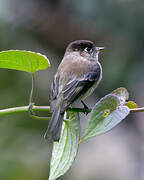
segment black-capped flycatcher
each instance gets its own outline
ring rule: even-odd
[[[104,49],[104,47],[96,47],[94,43],[90,41],[86,40],[78,40],[69,44],[66,50],[63,58],[54,77],[51,87],[51,93],[50,97],[51,103],[51,107],[52,117],[47,130],[45,134],[45,139],[49,139],[47,138],[50,137],[55,141],[59,141],[60,137],[63,118],[65,110],[76,100],[78,99],[83,100],[93,92],[98,85],[102,77],[102,69],[100,64],[98,60],[98,55],[100,51]]]

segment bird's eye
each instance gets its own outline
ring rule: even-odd
[[[87,47],[83,50],[86,52],[91,53],[92,52],[92,48],[88,47]]]

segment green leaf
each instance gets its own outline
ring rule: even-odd
[[[16,50],[7,50],[9,51],[4,51],[0,52],[0,68],[4,68],[13,69],[21,71],[25,71],[30,73],[32,74],[37,71],[40,70],[42,70],[48,68],[50,65],[49,61],[46,56],[39,53],[31,52],[32,51]]]
[[[128,107],[129,109],[133,109],[138,108],[138,106],[135,102],[131,101],[129,101],[124,104],[124,105]]]
[[[106,132],[110,130],[123,120],[129,113],[130,112],[129,108],[123,105],[121,105],[121,102],[118,96],[111,94],[109,94],[102,98],[94,107],[91,113],[90,119],[89,120],[88,125],[82,138],[80,141],[81,142],[87,139],[92,137]]]
[[[65,173],[69,169],[73,162],[76,156],[78,148],[78,144],[80,136],[80,124],[79,117],[77,113],[72,113],[71,111],[70,116],[68,121],[64,121],[63,126],[62,134],[60,139],[59,142],[54,142],[53,146],[52,157],[50,165],[50,175],[49,180],[54,180]]]

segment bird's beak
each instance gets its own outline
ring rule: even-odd
[[[103,49],[104,51],[104,47],[97,47],[96,50],[98,52],[102,51]]]

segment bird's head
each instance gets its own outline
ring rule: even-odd
[[[66,50],[66,53],[74,53],[74,54],[79,56],[79,55],[85,58],[90,59],[94,59],[98,60],[98,55],[101,50],[104,50],[104,47],[96,47],[96,46],[92,41],[86,40],[76,40],[78,41],[71,42],[68,46]]]

